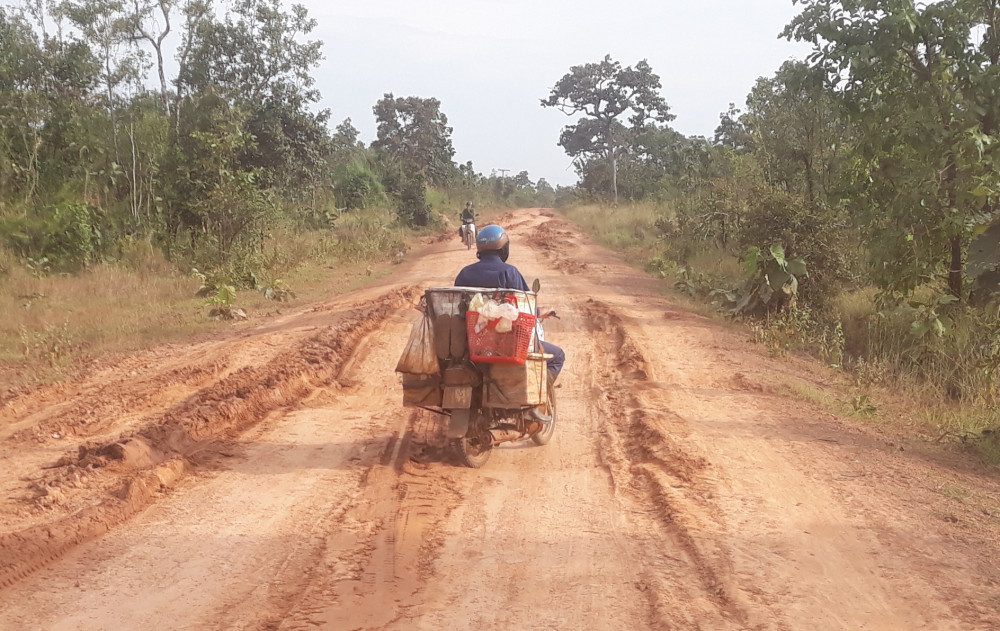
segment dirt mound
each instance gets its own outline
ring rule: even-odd
[[[111,442],[82,445],[76,454],[62,457],[34,483],[40,504],[65,503],[72,494],[76,502],[90,498],[88,507],[50,523],[39,524],[19,531],[0,534],[0,586],[12,583],[65,553],[70,548],[104,533],[148,506],[162,489],[173,485],[195,459],[206,459],[223,444],[219,439],[234,437],[265,418],[272,411],[296,403],[318,387],[332,383],[364,336],[377,328],[390,315],[414,301],[419,292],[413,287],[391,292],[346,314],[338,323],[283,351],[261,366],[244,367],[159,416],[145,420],[139,428]]]
[[[570,274],[580,273],[591,269],[588,263],[568,255],[571,246],[579,244],[579,233],[572,231],[568,223],[560,219],[550,219],[533,230],[528,237],[529,242],[534,248],[542,253],[557,269]]]

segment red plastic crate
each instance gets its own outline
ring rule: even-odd
[[[470,311],[466,313],[468,344],[470,360],[487,363],[525,364],[536,316],[521,312],[514,322],[512,330],[507,333],[499,333],[494,329],[499,320],[492,320],[478,334],[475,329],[480,313]]]

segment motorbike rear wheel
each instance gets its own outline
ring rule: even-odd
[[[492,452],[492,440],[488,432],[479,432],[473,433],[470,427],[470,433],[464,437],[455,440],[455,447],[460,460],[465,466],[478,469],[485,465],[488,461]]]

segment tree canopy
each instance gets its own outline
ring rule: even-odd
[[[661,86],[659,78],[644,59],[633,66],[623,66],[608,55],[602,61],[573,67],[555,85],[546,99],[541,100],[542,107],[554,107],[571,116],[582,116],[577,123],[565,127],[558,142],[570,156],[582,160],[578,165],[584,165],[589,158],[601,157],[610,164],[612,173],[612,192],[616,203],[618,198],[617,171],[618,161],[634,144],[636,134],[650,121],[667,122],[673,118],[665,101],[659,93]]]
[[[377,121],[377,138],[372,146],[397,161],[410,173],[419,173],[432,183],[442,184],[455,174],[453,158],[455,152],[451,140],[452,129],[448,124],[447,116],[440,109],[440,101],[434,98],[406,97],[395,98],[392,93],[388,93],[372,107]]]
[[[825,74],[831,92],[841,97],[852,123],[858,127],[858,153],[867,176],[859,193],[876,212],[871,221],[880,241],[882,284],[904,294],[944,270],[952,295],[963,296],[964,251],[969,236],[993,216],[1000,180],[994,159],[1000,102],[1000,76],[996,71],[1000,55],[997,22],[1000,5],[996,0],[950,0],[924,5],[909,0],[875,1],[803,0],[803,12],[786,28],[785,35],[813,43],[812,65]]]

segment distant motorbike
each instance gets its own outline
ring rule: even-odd
[[[537,279],[531,292],[463,287],[432,288],[426,291],[423,302],[426,326],[431,338],[438,370],[436,374],[403,374],[404,405],[430,410],[448,419],[447,434],[463,464],[473,468],[482,467],[489,459],[494,446],[528,438],[538,445],[546,445],[553,436],[556,418],[555,394],[548,377],[547,361],[553,357],[542,352],[540,341],[541,324],[536,315]],[[503,311],[504,317],[489,317]]]
[[[471,221],[463,221],[460,231],[463,241],[466,245],[468,250],[472,248],[475,242],[477,231],[475,223]]]

